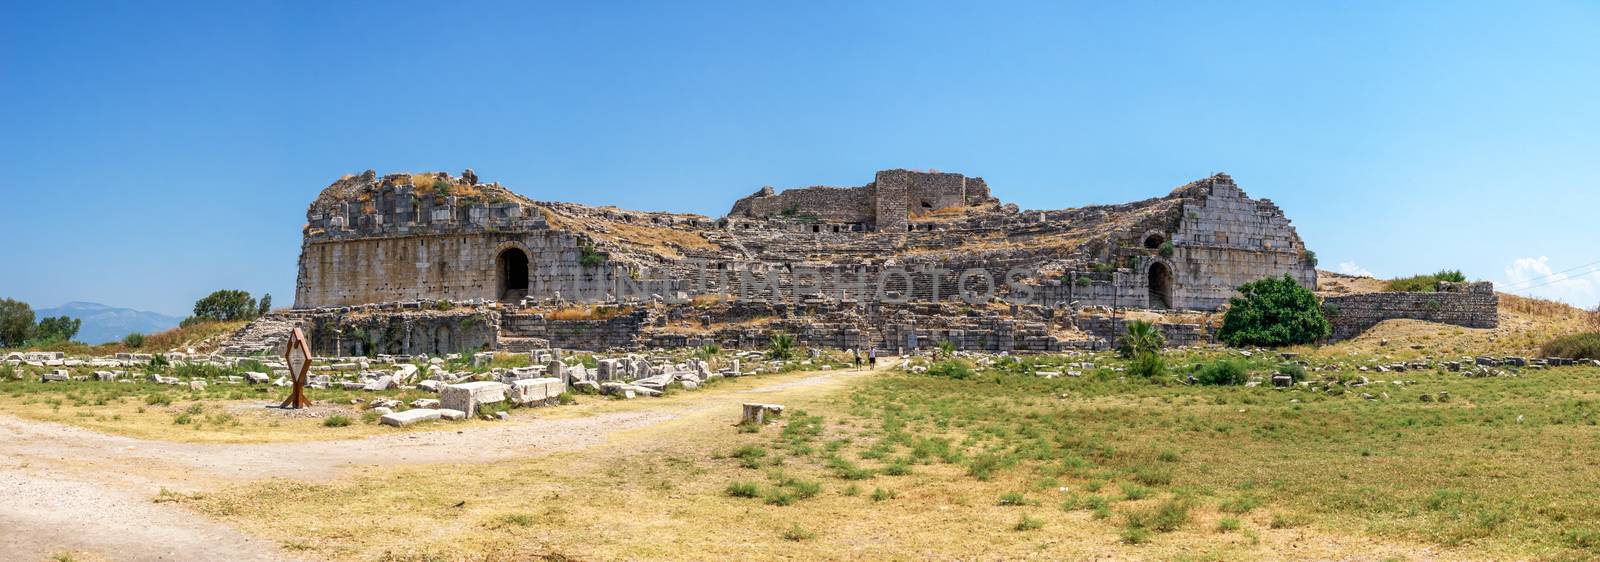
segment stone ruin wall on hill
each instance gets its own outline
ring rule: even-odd
[[[1331,340],[1337,341],[1351,338],[1383,321],[1398,319],[1413,319],[1472,328],[1495,328],[1498,324],[1498,296],[1489,282],[1460,283],[1441,282],[1437,292],[1384,292],[1329,296],[1323,299],[1324,311],[1332,326]]]

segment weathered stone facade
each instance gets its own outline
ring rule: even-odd
[[[1385,320],[1400,319],[1412,319],[1475,328],[1495,328],[1498,324],[1498,296],[1489,282],[1462,283],[1441,282],[1437,292],[1383,292],[1328,296],[1323,299],[1324,311],[1332,326],[1331,340],[1348,339]]]
[[[1067,328],[1052,311],[1090,307],[1219,310],[1240,283],[1286,274],[1311,288],[1317,280],[1313,260],[1284,214],[1271,201],[1250,199],[1223,173],[1182,186],[1165,196],[1126,204],[1027,212],[993,199],[985,181],[962,174],[892,170],[879,171],[871,184],[852,188],[816,187],[776,192],[768,188],[736,202],[726,218],[533,201],[495,184],[481,184],[470,170],[458,178],[442,173],[377,175],[372,171],[342,179],[325,189],[308,210],[295,299],[296,310],[339,310],[379,303],[454,302],[493,311],[492,334],[474,334],[471,343],[493,347],[629,348],[680,337],[660,328],[689,297],[716,295],[763,305],[783,301],[811,312],[782,311],[773,327],[828,346],[924,346],[935,340],[959,340],[961,348],[993,350],[1049,350],[1073,345],[1054,332]],[[988,286],[1013,306],[1008,314],[921,313],[905,306],[971,301],[959,292]],[[644,306],[625,319],[547,321],[540,313],[577,302]],[[460,345],[430,345],[399,343],[413,352],[448,352]],[[329,345],[342,353],[359,353],[341,336]],[[317,328],[349,333],[348,318]],[[710,327],[683,340],[719,338]],[[749,334],[727,332],[721,337],[739,343]],[[384,332],[411,333],[385,324]]]
[[[834,223],[847,223],[856,231],[876,231],[895,232],[906,230],[908,217],[942,210],[994,203],[986,184],[981,178],[969,178],[959,173],[919,172],[897,169],[878,172],[873,183],[861,187],[845,188],[819,186],[775,192],[770,186],[735,202],[728,215],[749,218],[798,217]]]

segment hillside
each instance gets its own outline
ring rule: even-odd
[[[1576,332],[1600,330],[1600,314],[1555,301],[1526,297],[1499,292],[1499,324],[1496,328],[1476,329],[1416,320],[1402,319],[1383,321],[1355,338],[1307,351],[1325,357],[1344,355],[1378,355],[1399,360],[1427,356],[1439,358],[1487,354],[1499,355],[1538,356],[1540,346],[1551,339]],[[1319,271],[1318,294],[1332,295],[1383,291],[1385,280]]]
[[[97,344],[118,341],[128,334],[135,332],[149,334],[175,328],[183,319],[154,312],[114,307],[98,303],[75,301],[57,307],[40,309],[35,312],[37,318],[63,316],[80,319],[82,324],[78,333],[74,339],[91,344]]]

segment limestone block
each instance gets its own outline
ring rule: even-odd
[[[380,417],[380,423],[386,425],[398,427],[410,425],[419,422],[437,420],[441,418],[441,410],[421,408],[416,408],[409,410],[384,414]]]
[[[504,383],[489,381],[481,381],[447,385],[441,390],[440,398],[442,406],[447,409],[458,410],[469,416],[476,415],[480,405],[504,401],[507,387]]]
[[[547,377],[518,380],[512,383],[509,389],[509,398],[512,403],[519,405],[525,405],[539,403],[555,398],[565,391],[565,384],[558,378]]]
[[[466,413],[458,410],[442,408],[438,410],[441,418],[446,420],[455,421],[463,420],[467,417]]]
[[[389,375],[384,375],[364,385],[363,389],[367,391],[378,391],[389,390],[397,387],[393,377]]]

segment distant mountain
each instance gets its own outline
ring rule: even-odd
[[[158,313],[124,308],[116,308],[97,303],[85,302],[70,302],[58,307],[35,310],[35,318],[65,316],[81,319],[81,327],[74,340],[95,344],[118,341],[133,331],[148,334],[175,328],[183,319]]]

